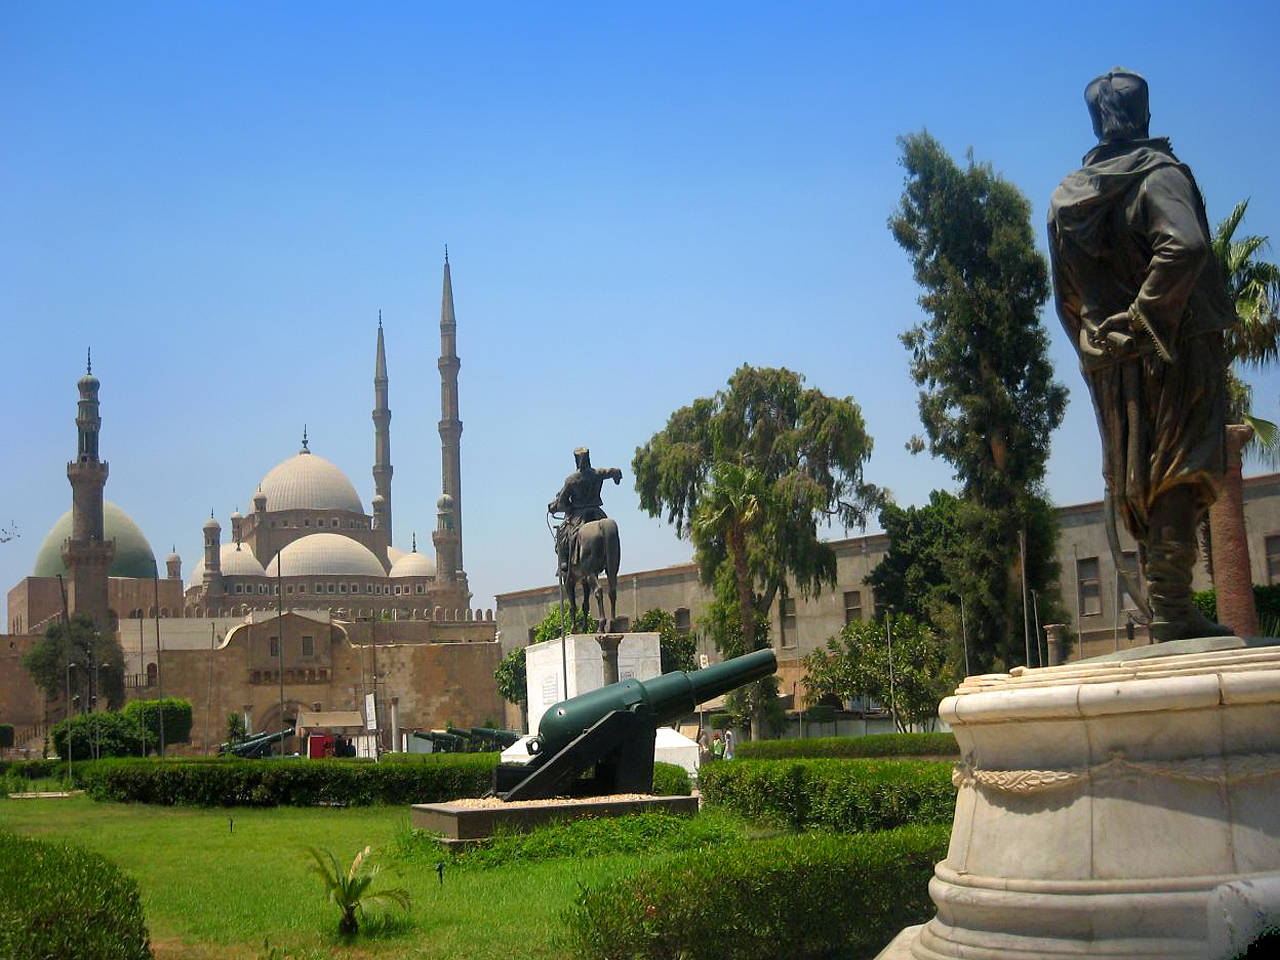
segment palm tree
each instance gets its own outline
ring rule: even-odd
[[[1258,632],[1243,515],[1242,448],[1248,444],[1261,456],[1274,460],[1278,450],[1277,424],[1251,414],[1251,391],[1236,371],[1241,363],[1263,368],[1280,358],[1280,267],[1258,258],[1268,245],[1268,238],[1259,236],[1234,237],[1250,202],[1246,198],[1217,226],[1212,249],[1237,315],[1237,321],[1226,333],[1228,392],[1228,464],[1223,493],[1210,510],[1208,528],[1210,566],[1218,599],[1218,617],[1240,634]]]
[[[336,858],[330,851],[309,847],[308,851],[316,863],[310,868],[325,884],[328,898],[342,911],[338,932],[345,936],[354,935],[358,930],[357,913],[363,920],[365,903],[390,902],[408,910],[410,899],[408,892],[401,888],[372,892],[368,889],[380,872],[380,868],[369,864],[371,848],[367,845],[353,860],[349,869],[344,872]]]
[[[692,524],[692,533],[695,543],[705,544],[717,539],[723,540],[734,569],[743,642],[748,648],[755,636],[756,614],[748,547],[748,535],[763,522],[768,491],[763,475],[757,469],[730,462],[719,462],[713,465],[711,484],[699,502]]]

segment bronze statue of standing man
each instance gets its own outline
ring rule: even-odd
[[[1236,318],[1215,258],[1203,200],[1190,170],[1173,155],[1168,138],[1149,138],[1148,84],[1140,75],[1117,67],[1088,84],[1085,97],[1099,143],[1084,158],[1082,168],[1064,178],[1050,200],[1049,233],[1056,302],[1061,322],[1076,346],[1096,412],[1103,445],[1103,472],[1110,500],[1137,541],[1146,575],[1152,639],[1160,641],[1230,633],[1229,629],[1206,619],[1191,602],[1191,577],[1197,554],[1197,525],[1219,493],[1225,470],[1225,358],[1222,332]]]

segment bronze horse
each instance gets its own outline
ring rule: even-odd
[[[570,627],[576,629],[578,608],[576,592],[578,585],[582,584],[582,629],[587,630],[589,613],[589,594],[594,591],[597,599],[601,629],[609,629],[616,618],[616,584],[620,561],[620,544],[617,524],[612,518],[583,522],[574,534],[570,545],[568,569],[565,578],[565,588],[569,598],[570,610]],[[605,573],[608,583],[610,617],[606,620],[604,613],[603,592],[598,579],[600,573]]]

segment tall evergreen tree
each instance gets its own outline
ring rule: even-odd
[[[961,584],[978,667],[1023,662],[1023,608],[1019,580],[1019,534],[1026,530],[1028,579],[1043,593],[1056,577],[1052,521],[1043,486],[1051,435],[1065,413],[1067,390],[1054,380],[1040,311],[1049,293],[1047,264],[1034,245],[1029,203],[1018,189],[969,155],[965,168],[959,167],[934,138],[924,131],[899,138],[906,177],[900,205],[888,224],[896,240],[910,256],[926,319],[900,336],[910,355],[910,373],[920,389],[919,410],[929,453],[949,461],[960,484]],[[925,438],[914,437],[908,447],[918,452],[926,448]]]
[[[850,398],[836,398],[804,385],[803,376],[787,370],[742,366],[714,397],[697,399],[672,414],[666,426],[635,452],[633,465],[641,506],[653,516],[663,516],[693,542],[703,584],[716,587],[714,608],[704,622],[714,642],[725,653],[749,652],[767,643],[769,615],[774,599],[790,585],[806,597],[835,582],[835,552],[817,536],[819,520],[834,520],[846,528],[865,524],[867,514],[879,501],[879,492],[862,477],[872,446],[858,405]],[[763,683],[755,692],[756,717],[769,694]]]

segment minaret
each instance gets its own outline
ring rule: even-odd
[[[110,566],[115,553],[115,541],[104,539],[104,489],[110,465],[99,460],[99,435],[101,423],[98,395],[100,382],[92,373],[90,352],[87,361],[87,373],[78,381],[79,399],[76,421],[78,432],[78,458],[67,464],[67,475],[73,491],[72,534],[62,545],[61,556],[71,582],[71,601],[74,612],[88,614],[101,631],[110,628],[107,582]]]
[[[460,464],[460,439],[462,424],[459,415],[458,375],[460,364],[456,348],[456,325],[447,247],[445,253],[441,315],[441,355],[438,362],[441,378],[441,415],[439,429],[442,445],[442,495],[438,503],[439,512],[437,530],[433,536],[437,555],[437,578],[444,582],[465,581],[463,569]]]
[[[379,310],[376,362],[374,380],[375,406],[372,416],[375,427],[375,461],[372,472],[375,485],[375,496],[373,500],[374,527],[385,531],[386,543],[389,548],[392,544],[392,525],[391,484],[393,469],[390,459],[390,439],[389,428],[391,413],[388,403],[388,376],[381,314]]]
[[[209,519],[203,524],[204,558],[203,583],[206,596],[221,596],[224,592],[220,563],[220,538],[221,528],[211,512]]]
[[[176,553],[176,543],[166,561],[167,571],[168,579],[181,580],[181,557]]]

